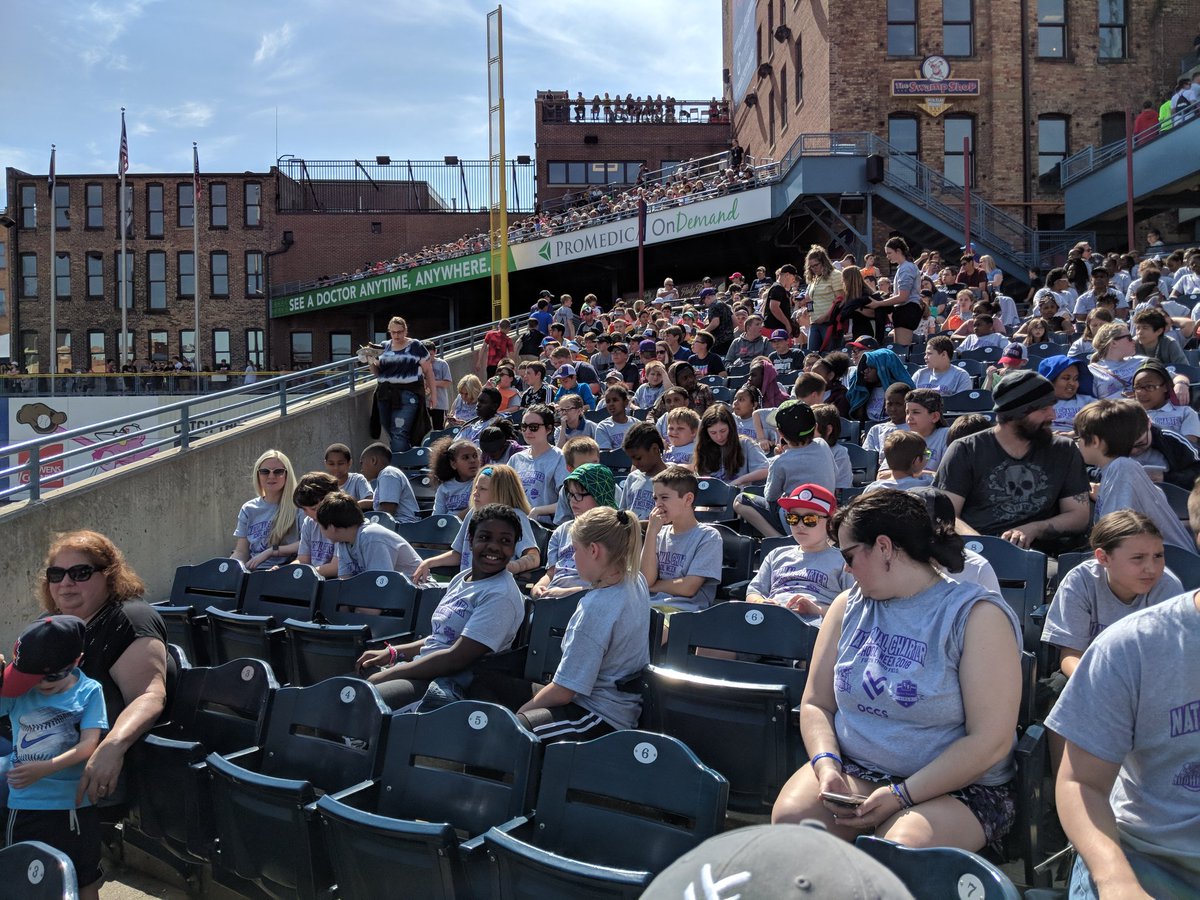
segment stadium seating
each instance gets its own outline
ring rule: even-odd
[[[972,900],[1020,900],[1020,893],[1004,873],[978,855],[956,848],[912,848],[867,835],[859,835],[855,842],[856,847],[871,856],[895,874],[913,894],[915,900],[943,900],[950,897],[968,897]]]
[[[552,897],[638,897],[656,874],[689,849],[723,829],[729,785],[721,775],[704,765],[687,746],[669,736],[625,729],[583,743],[561,742],[546,747],[534,814],[513,819],[486,832],[485,844],[494,869],[490,896],[535,898]]]
[[[78,900],[79,895],[75,867],[66,854],[42,842],[26,841],[12,844],[0,850],[0,890],[5,896],[27,900]]]
[[[732,508],[733,501],[741,490],[719,479],[708,477],[701,477],[698,481],[698,486],[694,502],[696,519],[702,523],[736,522],[737,517]]]
[[[278,689],[269,707],[261,744],[228,754],[210,753],[207,760],[212,776],[212,794],[219,842],[214,877],[228,871],[275,896],[290,896],[308,900],[327,894],[333,882],[333,872],[315,811],[316,795],[341,790],[374,777],[390,712],[372,685],[358,679],[333,678],[310,687]]]
[[[722,538],[722,568],[721,577],[716,596],[718,600],[737,599],[744,599],[745,591],[753,572],[752,567],[756,542],[751,537],[739,533],[727,526],[718,524],[714,526]]]
[[[955,416],[970,413],[983,413],[991,417],[993,410],[993,399],[990,391],[978,390],[971,390],[957,392],[944,398],[944,408],[947,416]]]
[[[992,365],[997,364],[1002,353],[1000,348],[992,346],[983,346],[968,350],[957,350],[957,360],[977,361],[981,363]]]
[[[1193,590],[1200,589],[1200,557],[1196,554],[1167,543],[1164,547],[1166,565],[1180,581],[1185,590]]]
[[[500,706],[462,700],[431,712],[398,714],[391,719],[379,778],[323,797],[317,802],[336,876],[337,895],[345,900],[374,900],[380,896],[382,872],[395,872],[406,896],[436,899],[485,895],[486,864],[482,859],[483,832],[531,811],[541,754],[539,741],[519,724],[514,714]]]
[[[212,607],[227,611],[237,611],[241,605],[246,583],[246,572],[238,561],[230,558],[218,557],[196,565],[184,565],[176,569],[170,600],[154,605],[166,625],[168,642],[179,646],[190,660],[199,665],[209,665],[208,629],[207,608]]]
[[[406,474],[419,508],[424,514],[432,510],[437,490],[437,486],[429,474],[416,471],[407,471]]]
[[[461,521],[454,515],[439,514],[428,516],[414,523],[400,523],[395,526],[395,531],[411,545],[424,560],[449,550],[462,525]]]
[[[390,530],[397,531],[398,524],[395,519],[390,513],[379,510],[368,510],[364,512],[364,517],[366,521],[382,525]]]
[[[666,647],[658,663],[646,668],[642,727],[682,739],[699,757],[730,780],[730,807],[742,811],[761,813],[769,811],[781,787],[805,759],[795,713],[802,696],[817,630],[791,611],[775,605],[726,602],[702,611],[671,615]],[[719,651],[720,655],[704,655],[704,650]]]
[[[615,477],[621,477],[629,474],[632,468],[632,462],[623,449],[600,450],[600,464],[610,469]]]
[[[391,463],[394,467],[406,472],[423,472],[428,468],[430,455],[428,446],[418,446],[401,453],[393,453]]]
[[[287,667],[282,623],[287,617],[307,622],[313,617],[323,580],[311,566],[291,565],[271,571],[256,571],[248,575],[241,612],[228,612],[209,607],[210,657],[214,665],[243,657],[259,658],[269,662],[277,674],[285,672]]]
[[[876,452],[847,441],[839,442],[846,448],[853,472],[853,485],[861,487],[871,483],[876,479],[879,463],[879,457]]]
[[[1021,622],[1025,649],[1036,653],[1040,642],[1041,630],[1034,621],[1034,611],[1044,604],[1047,581],[1047,558],[1045,554],[1031,549],[1023,549],[998,537],[981,535],[967,537],[965,547],[984,556],[996,572],[1002,594]]]

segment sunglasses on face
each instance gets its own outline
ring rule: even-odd
[[[853,566],[854,562],[854,556],[857,551],[863,548],[864,544],[855,544],[845,548],[839,548],[839,551],[844,561],[847,566]]]
[[[785,521],[790,526],[795,526],[802,523],[805,527],[815,527],[825,517],[815,513],[808,513],[802,514],[789,512],[785,514]]]
[[[43,676],[43,680],[49,682],[57,682],[62,680],[71,675],[73,668],[68,668],[68,669],[55,673],[47,674]]]
[[[286,475],[286,469],[282,468],[277,468],[273,469],[269,468],[260,468],[257,474],[261,477],[268,477],[273,476],[280,477]]]
[[[46,568],[46,577],[48,582],[57,584],[62,582],[68,575],[73,582],[80,583],[88,581],[98,569],[90,564],[81,564],[66,568],[54,566]]]
[[[527,432],[535,432],[548,426],[542,423],[521,423],[520,430]]]

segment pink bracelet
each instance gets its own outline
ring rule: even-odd
[[[393,665],[396,663],[398,654],[397,648],[391,645],[386,645],[389,653],[389,665]]]

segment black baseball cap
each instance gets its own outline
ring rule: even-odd
[[[18,638],[13,649],[13,660],[4,670],[0,697],[21,697],[49,675],[65,671],[82,655],[86,625],[79,617],[68,615],[56,615],[42,618],[27,627]]]

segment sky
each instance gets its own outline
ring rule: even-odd
[[[186,172],[192,168],[192,141],[198,142],[201,172],[266,171],[281,154],[314,159],[439,159],[447,155],[487,159],[486,15],[496,4],[477,0],[201,0],[3,0],[8,56],[0,90],[0,164],[39,174],[48,172],[50,144],[57,145],[56,171],[61,174],[116,173],[122,105],[126,110],[131,172]],[[534,154],[534,98],[538,89],[645,95],[649,92],[699,101],[721,93],[721,12],[718,0],[516,0],[503,7],[507,155]]]

